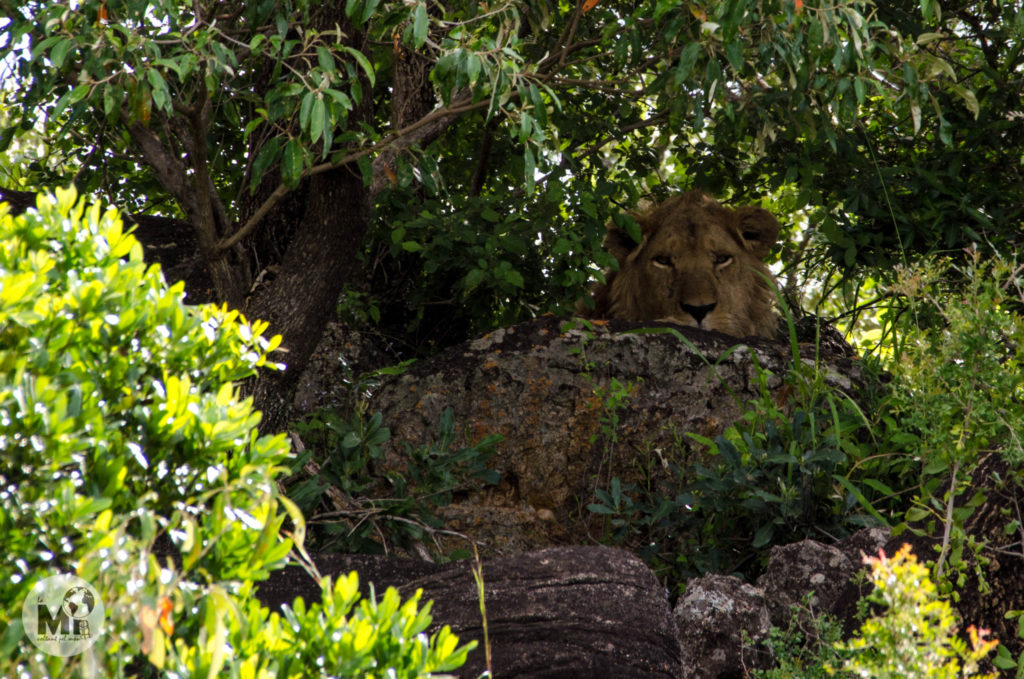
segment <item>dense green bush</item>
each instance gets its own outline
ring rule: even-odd
[[[970,647],[958,634],[956,616],[949,602],[940,596],[927,567],[919,563],[907,544],[890,558],[880,551],[878,557],[864,557],[874,589],[861,603],[864,611],[868,604],[874,604],[881,609],[879,613],[865,620],[853,638],[847,642],[836,644],[837,649],[846,654],[842,668],[851,676],[878,679],[948,679],[973,677],[994,678],[996,673],[979,675],[979,666],[997,645],[998,641],[985,639],[986,631],[969,626]]]
[[[996,640],[986,639],[987,630],[968,627],[966,639],[958,634],[958,622],[949,601],[941,596],[927,567],[919,563],[907,544],[890,557],[881,551],[877,557],[864,557],[873,590],[859,602],[860,629],[848,640],[842,640],[842,627],[832,616],[815,613],[807,604],[793,607],[788,629],[773,628],[765,645],[777,663],[773,669],[753,672],[758,679],[808,679],[825,677],[879,679],[947,679],[975,677],[993,679],[997,674],[979,674],[978,670],[998,644]]]
[[[912,436],[914,452],[922,466],[913,506],[906,514],[906,522],[918,530],[943,537],[938,573],[949,565],[963,571],[962,551],[974,540],[963,531],[966,520],[985,500],[983,479],[975,479],[977,468],[985,457],[995,455],[1005,461],[1007,482],[1024,483],[1021,472],[1024,455],[1024,334],[1022,271],[1018,263],[998,258],[982,259],[976,251],[968,251],[960,264],[942,259],[902,270],[894,288],[902,303],[887,316],[895,347],[890,367],[899,380],[899,388],[894,390],[893,407],[905,436]],[[1019,519],[1007,516],[1007,536],[1019,528]]]
[[[323,584],[323,602],[297,604],[282,617],[265,609],[252,597],[255,584],[302,547],[305,522],[295,505],[279,493],[277,483],[290,452],[284,436],[257,436],[258,417],[232,384],[265,364],[277,341],[262,338],[263,323],[248,324],[237,313],[211,307],[184,307],[180,285],[167,289],[158,268],[145,266],[138,241],[124,233],[118,214],[76,201],[75,191],[58,192],[56,198],[40,198],[37,210],[13,217],[0,205],[0,454],[0,596],[0,676],[122,676],[161,669],[170,676],[363,676],[394,668],[391,676],[414,677],[459,666],[468,651],[445,629],[428,641],[429,607],[418,609],[418,595],[403,605],[391,590],[378,602],[360,601],[354,576]],[[45,655],[31,644],[21,620],[22,605],[38,581],[70,571],[96,588],[107,610],[103,634],[87,652],[66,658]],[[154,545],[172,546],[181,556],[180,565],[154,552]]]

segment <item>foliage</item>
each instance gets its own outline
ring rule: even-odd
[[[695,455],[684,453],[688,444],[680,440],[678,456],[661,455],[669,473],[659,475],[656,460],[649,461],[650,477],[645,483],[624,484],[617,477],[598,490],[588,509],[606,518],[609,540],[635,548],[656,570],[663,571],[669,583],[678,583],[694,573],[739,571],[753,576],[761,568],[771,546],[818,535],[838,535],[857,527],[887,523],[886,515],[894,509],[886,495],[891,493],[885,482],[900,484],[905,466],[874,456],[876,442],[868,435],[874,423],[866,419],[862,410],[836,388],[825,383],[818,368],[798,361],[784,378],[786,401],[779,403],[768,388],[769,372],[759,368],[760,397],[746,404],[744,418],[713,440],[689,434],[705,451]]]
[[[865,557],[865,562],[870,568],[869,577],[875,588],[865,600],[883,607],[883,612],[864,621],[856,635],[849,641],[836,646],[848,655],[841,668],[855,676],[883,679],[930,677],[944,678],[981,676],[990,679],[996,674],[978,675],[978,666],[997,645],[997,641],[984,639],[988,631],[969,626],[970,648],[957,634],[955,615],[948,601],[940,597],[926,567],[918,563],[909,546],[905,546],[890,558],[881,551],[878,557]]]
[[[936,2],[888,4],[741,0],[728,3],[618,2],[443,3],[351,0],[338,9],[303,0],[288,3],[140,2],[20,3],[5,0],[0,52],[14,87],[3,91],[8,120],[0,134],[0,151],[44,117],[49,156],[34,165],[37,184],[67,183],[72,174],[82,190],[103,192],[116,203],[186,216],[221,253],[245,234],[259,235],[268,209],[306,178],[344,164],[362,167],[377,213],[365,250],[369,285],[352,285],[409,352],[428,351],[478,330],[569,306],[584,294],[591,274],[612,262],[599,249],[605,223],[646,196],[698,186],[727,198],[770,200],[781,216],[812,212],[812,248],[783,247],[783,261],[836,262],[844,279],[855,262],[884,269],[902,252],[957,245],[969,240],[1012,241],[1021,215],[1018,113],[1023,19],[1015,3],[963,3],[942,12]],[[424,114],[406,122],[401,114],[425,98]],[[249,266],[253,280],[270,254]],[[425,76],[410,85],[408,75],[418,67]]]
[[[382,426],[382,414],[376,413],[369,418],[358,407],[348,420],[341,418],[335,409],[326,409],[295,425],[308,449],[292,464],[293,480],[286,483],[286,491],[316,528],[312,536],[320,551],[375,553],[396,549],[408,550],[442,524],[436,510],[451,503],[454,494],[471,480],[486,484],[496,484],[500,475],[485,466],[501,436],[489,435],[467,448],[455,449],[456,433],[452,408],[445,408],[440,421],[440,434],[437,441],[417,446],[406,444],[402,465],[385,460],[384,446],[390,439],[390,430]],[[328,490],[333,488],[340,492],[343,499],[339,504]],[[315,475],[299,473],[314,463]]]
[[[790,617],[786,629],[772,626],[764,646],[771,654],[776,664],[771,669],[754,671],[752,675],[758,679],[824,679],[834,674],[830,669],[838,664],[840,655],[834,646],[842,640],[842,624],[829,614],[820,614],[811,609],[808,595],[801,604],[790,606]]]
[[[1015,263],[1000,259],[984,259],[972,251],[963,265],[942,260],[903,271],[894,289],[902,296],[901,306],[890,314],[895,351],[891,367],[901,384],[893,392],[892,407],[905,433],[915,437],[914,449],[922,464],[916,505],[906,513],[907,522],[920,524],[931,535],[940,527],[944,536],[938,571],[942,574],[947,557],[960,566],[960,554],[969,541],[962,527],[969,516],[985,499],[972,482],[974,471],[985,455],[998,454],[1014,469],[1024,463],[1024,401],[1024,377],[1021,367],[1024,344],[1024,323],[1019,312],[1024,299],[1020,269]]]
[[[898,677],[945,677],[994,676],[976,674],[979,665],[997,645],[997,641],[984,639],[987,631],[967,628],[971,647],[958,635],[955,615],[949,603],[939,595],[926,567],[919,563],[907,544],[893,556],[864,557],[870,569],[868,575],[875,589],[858,603],[863,620],[870,610],[876,615],[864,621],[854,637],[843,642],[841,624],[826,614],[817,614],[805,605],[792,607],[787,629],[773,627],[766,645],[777,663],[772,669],[753,672],[760,679],[781,679],[837,676],[879,679]]]
[[[387,593],[380,602],[364,601],[348,616],[357,596],[354,577],[323,584],[323,601],[307,609],[297,603],[286,626],[253,599],[254,586],[301,548],[306,521],[276,486],[290,452],[283,435],[259,437],[250,401],[239,400],[233,383],[265,365],[278,340],[262,338],[263,324],[248,325],[235,311],[182,305],[181,284],[168,289],[158,268],[145,266],[137,240],[124,232],[118,214],[76,202],[75,191],[59,191],[56,198],[41,196],[36,210],[14,218],[0,205],[0,492],[0,615],[5,629],[0,644],[0,674],[7,676],[123,676],[147,664],[177,676],[267,675],[304,676],[335,671],[311,659],[321,657],[356,663],[367,676],[375,662],[391,664],[413,677],[456,665],[466,654],[446,631],[430,642],[418,636],[430,619],[415,597],[399,608],[397,593]],[[60,572],[73,572],[97,588],[107,612],[103,635],[85,654],[68,658],[43,655],[27,639],[19,611],[37,581]],[[180,564],[169,559],[169,548],[181,555]]]
[[[357,573],[339,578],[332,589],[329,578],[324,579],[322,601],[308,606],[300,598],[284,610],[283,621],[274,612],[267,618],[264,608],[250,623],[253,657],[267,644],[282,649],[278,672],[286,676],[309,676],[312,667],[320,667],[326,676],[362,677],[386,676],[410,679],[429,676],[459,668],[465,661],[467,653],[477,645],[475,641],[458,648],[458,639],[446,625],[428,639],[425,632],[432,620],[430,614],[431,603],[418,607],[423,590],[417,590],[412,597],[403,602],[397,590],[390,586],[381,598],[360,598]],[[250,668],[271,670],[250,662]]]

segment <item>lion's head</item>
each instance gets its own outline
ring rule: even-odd
[[[641,215],[634,215],[641,227],[642,241],[638,244],[622,229],[610,224],[604,245],[618,261],[620,270],[606,273],[606,283],[595,288],[593,317],[637,320],[670,320],[681,324],[715,330],[739,337],[754,335],[769,337],[775,334],[776,318],[772,309],[773,296],[767,281],[771,275],[764,262],[779,233],[779,223],[768,211],[757,207],[728,208],[700,191],[691,191],[667,200]]]

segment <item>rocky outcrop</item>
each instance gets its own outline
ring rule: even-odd
[[[414,447],[434,437],[444,408],[452,408],[458,435],[453,447],[468,446],[492,432],[505,436],[489,464],[503,475],[500,484],[464,492],[442,515],[446,529],[462,532],[486,554],[505,557],[484,562],[487,605],[497,676],[675,676],[728,679],[773,662],[763,641],[768,624],[786,628],[794,609],[798,615],[834,614],[849,632],[856,628],[855,603],[865,592],[855,579],[864,554],[893,553],[907,540],[921,560],[935,557],[935,540],[871,529],[830,545],[808,540],[773,548],[764,574],[752,585],[726,575],[691,580],[671,612],[665,593],[649,571],[625,552],[596,548],[540,549],[554,545],[589,544],[603,536],[582,509],[614,476],[626,483],[700,461],[704,451],[686,433],[712,437],[740,417],[750,399],[767,398],[784,407],[790,397],[782,379],[794,361],[792,346],[761,339],[737,339],[673,325],[649,327],[627,322],[588,325],[550,317],[508,328],[452,348],[397,375],[385,376],[372,395],[370,409],[382,412],[393,437],[387,463],[402,466],[406,442]],[[1007,610],[1024,608],[1024,563],[1018,534],[1006,535],[1006,509],[1024,505],[1019,486],[1005,465],[977,470],[973,479],[990,497],[968,522],[969,533],[991,540],[982,561],[964,553],[966,580],[957,606],[965,622],[989,628],[1016,653],[1016,619],[1004,617]],[[366,581],[423,589],[434,602],[435,624],[453,624],[465,638],[480,638],[476,599],[465,564],[439,565],[358,557],[327,557],[325,573],[358,569]],[[862,381],[858,364],[842,352],[816,362],[820,374],[837,387],[855,394]],[[800,362],[815,363],[811,345],[798,347]],[[474,655],[469,676],[483,667]],[[446,551],[467,547],[463,538]]]
[[[529,535],[505,534],[515,550],[584,541],[589,527],[579,510],[592,500],[595,488],[605,488],[614,476],[625,484],[698,459],[703,450],[688,434],[713,437],[742,415],[745,403],[763,396],[758,368],[767,372],[767,397],[786,400],[782,379],[794,359],[790,345],[757,338],[740,340],[717,333],[669,324],[654,327],[623,321],[595,324],[548,317],[497,331],[447,350],[432,359],[412,365],[404,374],[385,378],[372,396],[370,409],[381,412],[393,435],[394,453],[399,459],[405,442],[415,445],[434,437],[443,409],[452,408],[460,436],[454,446],[471,444],[491,433],[505,437],[489,464],[503,475],[499,486],[482,490],[461,503],[460,529],[474,537],[473,526],[491,524],[497,512],[517,515],[506,524],[523,525]],[[844,357],[820,366],[824,376],[842,389],[854,389],[861,379],[858,364]],[[466,509],[475,505],[488,513],[483,521]],[[812,347],[800,359],[813,363]]]
[[[673,610],[669,607],[668,593],[641,560],[622,550],[603,547],[555,548],[483,562],[482,569],[493,674],[500,677],[678,677],[688,679],[722,679],[747,676],[751,669],[771,667],[774,660],[764,644],[771,626],[786,627],[791,613],[783,604],[808,602],[815,613],[841,614],[851,596],[854,602],[861,594],[853,579],[858,569],[846,552],[884,543],[885,531],[864,531],[832,547],[808,540],[772,551],[765,577],[755,586],[732,576],[708,575],[690,580]],[[424,600],[433,600],[433,628],[448,624],[463,642],[475,638],[480,644],[458,676],[477,677],[486,667],[482,618],[477,589],[468,560],[446,564],[360,555],[319,555],[314,558],[322,575],[335,575],[357,571],[365,595],[371,582],[378,593],[393,585],[406,597],[422,588]],[[307,601],[319,599],[319,589],[302,568],[292,567],[273,573],[257,592],[263,603],[276,608],[302,595]],[[848,598],[826,594],[827,584],[832,592],[844,592]]]

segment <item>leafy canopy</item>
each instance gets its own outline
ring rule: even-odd
[[[360,164],[379,210],[366,250],[373,267],[368,312],[386,325],[422,336],[467,331],[565,307],[582,295],[592,274],[612,261],[598,250],[605,223],[646,195],[697,186],[736,200],[770,197],[781,216],[809,211],[814,226],[806,248],[784,248],[784,262],[839,263],[843,280],[858,262],[884,270],[907,249],[955,246],[970,240],[1007,241],[1021,217],[1018,110],[1023,19],[1013,3],[961,4],[944,11],[935,1],[878,6],[863,2],[596,2],[444,3],[349,0],[335,17],[316,3],[45,2],[21,4],[5,1],[0,51],[14,72],[3,103],[9,114],[0,148],[44,118],[51,157],[36,165],[35,184],[66,182],[72,172],[83,191],[103,191],[121,205],[218,218],[218,249],[257,229],[262,211],[305,177],[345,162]],[[404,107],[424,96],[437,105],[418,119],[399,124]],[[407,85],[412,62],[429,74],[427,89]],[[446,133],[419,146],[417,134],[444,121]],[[215,193],[208,212],[191,204],[208,189]],[[393,163],[373,166],[382,151],[398,153]]]

